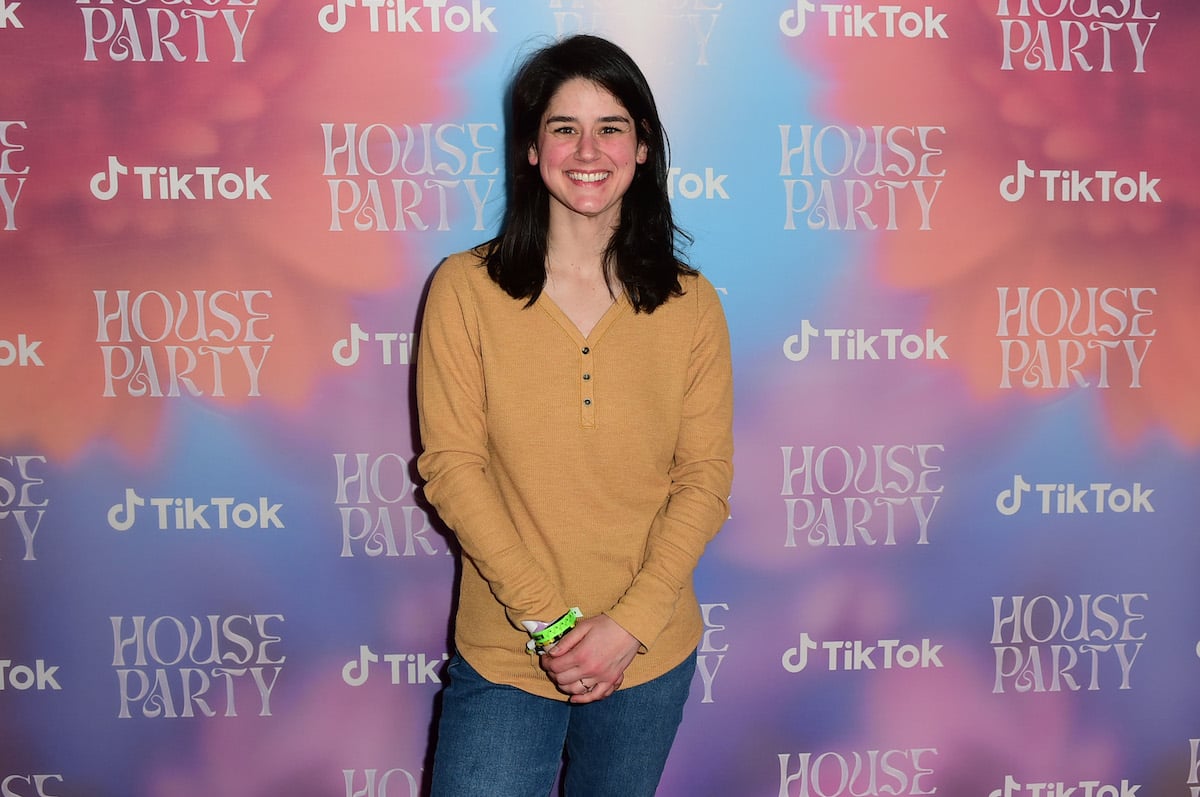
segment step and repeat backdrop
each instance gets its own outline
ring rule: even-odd
[[[621,43],[648,72],[672,140],[670,188],[696,264],[720,290],[731,329],[736,371],[736,471],[731,516],[695,574],[706,625],[693,692],[660,794],[801,797],[1198,797],[1200,785],[1200,91],[1196,68],[1200,5],[1190,0],[936,0],[877,3],[735,0],[0,0],[0,794],[4,797],[411,797],[425,792],[432,727],[448,648],[456,561],[448,534],[422,498],[412,386],[422,293],[441,258],[491,237],[504,200],[502,92],[516,60],[557,35],[592,31]]]

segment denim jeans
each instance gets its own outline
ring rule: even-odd
[[[432,797],[547,797],[566,751],[563,779],[568,797],[653,797],[680,722],[697,662],[694,651],[683,663],[651,682],[617,691],[599,702],[578,705],[533,695],[513,687],[490,683],[457,654],[448,662],[449,684],[444,693],[432,779]]]

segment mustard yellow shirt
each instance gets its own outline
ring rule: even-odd
[[[691,578],[698,559],[727,516],[732,474],[732,383],[729,338],[719,297],[701,275],[682,279],[685,295],[671,298],[652,313],[636,313],[622,294],[586,338],[544,292],[533,306],[512,298],[491,280],[475,253],[460,253],[441,263],[431,283],[419,340],[417,395],[423,451],[417,460],[426,496],[455,534],[464,553],[454,637],[458,652],[487,679],[548,697],[564,699],[525,648],[524,620],[553,621],[575,605],[587,616],[606,613],[641,642],[640,652],[626,671],[623,689],[651,680],[679,664],[697,645],[703,628]]]

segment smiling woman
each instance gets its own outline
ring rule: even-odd
[[[589,80],[578,76],[564,83],[551,98],[535,144],[529,148],[529,164],[537,167],[550,196],[546,294],[586,336],[613,303],[619,289],[604,267],[601,253],[619,222],[621,201],[632,182],[637,167],[647,160],[647,144],[639,142],[629,112],[607,89]]]
[[[622,291],[637,311],[650,312],[679,291],[679,278],[690,273],[677,246],[691,240],[675,225],[668,195],[668,143],[652,93],[641,71],[625,52],[597,36],[576,36],[527,60],[510,85],[505,160],[510,186],[500,234],[480,250],[491,278],[509,295],[533,304],[549,284],[546,264],[575,261],[601,267],[604,287],[614,295]],[[577,241],[567,237],[566,214],[551,218],[552,208],[567,209],[555,193],[565,182],[577,188],[586,180],[600,180],[606,192],[617,182],[602,173],[614,167],[602,162],[616,153],[596,139],[624,140],[620,163],[629,163],[628,180],[618,192],[611,213],[570,230],[579,233]],[[557,157],[561,166],[574,167],[575,181],[564,175],[550,175]],[[583,163],[560,162],[569,157]]]
[[[593,233],[607,237],[618,220],[621,199],[632,181],[636,166],[646,162],[647,144],[638,141],[629,113],[612,94],[597,84],[583,78],[574,78],[561,86],[551,99],[535,146],[530,147],[529,163],[536,166],[553,200],[550,206],[551,229],[583,220],[572,216],[583,217],[596,227]]]
[[[728,332],[714,287],[681,260],[667,192],[666,140],[646,79],[625,52],[604,39],[578,35],[534,53],[513,80],[506,159],[511,189],[500,234],[482,248],[447,259],[431,282],[421,333],[417,384],[425,493],[463,548],[454,648],[439,724],[432,794],[548,794],[566,751],[565,788],[572,795],[653,795],[682,717],[703,627],[691,576],[704,548],[727,516],[732,473],[732,384]]]

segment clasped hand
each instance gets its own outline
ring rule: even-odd
[[[637,639],[605,614],[580,620],[566,635],[539,659],[539,664],[560,691],[569,696],[569,702],[582,704],[597,701],[609,696],[621,685],[625,670],[636,655],[640,645]]]

